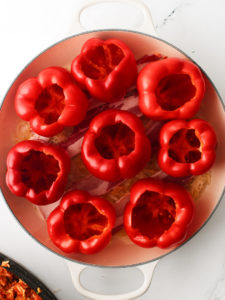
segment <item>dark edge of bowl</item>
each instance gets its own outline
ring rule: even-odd
[[[48,250],[66,260],[76,263],[81,264],[87,267],[110,268],[122,268],[135,267],[156,261],[172,253],[180,248],[187,243],[190,242],[193,237],[197,235],[200,230],[206,225],[213,215],[218,207],[225,193],[225,185],[223,191],[215,207],[205,222],[190,238],[186,240],[180,245],[173,249],[167,253],[160,256],[154,259],[147,261],[130,265],[114,266],[105,266],[83,262],[69,257],[66,257],[62,254],[58,253],[53,250],[49,248],[38,240],[22,225],[13,212],[10,207],[3,193],[1,189],[1,193],[5,201],[11,212],[14,216],[22,228],[37,242]],[[12,83],[6,92],[0,107],[1,108],[5,98],[11,88],[16,80],[25,69],[36,59],[46,51],[60,43],[75,37],[80,36],[85,34],[101,32],[110,32],[108,31],[117,32],[129,32],[143,35],[161,41],[175,49],[181,53],[185,56],[191,61],[196,64],[206,77],[212,85],[223,107],[224,112],[225,114],[225,105],[217,89],[212,81],[200,65],[188,55],[177,47],[161,38],[145,33],[133,30],[119,29],[98,29],[92,30],[72,35],[53,44],[45,49],[41,52],[27,64],[17,76]]]

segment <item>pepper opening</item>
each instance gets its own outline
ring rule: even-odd
[[[169,229],[172,224],[174,223],[176,215],[176,208],[174,200],[170,197],[159,193],[150,191],[146,191],[141,195],[132,211],[132,227],[138,230],[142,235],[147,237],[150,239],[156,239],[160,237],[165,231]]]
[[[42,152],[34,150],[30,150],[23,158],[21,162],[20,169],[22,181],[27,187],[33,189],[36,194],[37,194],[45,190],[49,190],[51,186],[56,179],[60,170],[58,162],[52,155],[48,155]]]
[[[193,163],[201,159],[201,153],[200,149],[201,145],[199,138],[196,135],[196,133],[194,129],[181,129],[175,133],[172,137],[169,142],[169,148],[168,153],[171,158],[178,162],[183,163]]]
[[[73,238],[79,240],[85,240],[93,236],[101,235],[104,230],[107,226],[108,222],[107,218],[98,211],[92,204],[88,203],[79,203],[71,206],[65,210],[64,215],[64,221],[65,231]]]
[[[95,141],[95,145],[98,151],[103,158],[108,159],[112,159],[117,158],[124,155],[128,155],[134,150],[135,146],[135,135],[133,131],[126,125],[121,122],[120,122],[113,125],[106,126],[102,128],[100,133],[98,137],[97,137]]]
[[[82,56],[81,62],[81,66],[82,70],[86,76],[93,79],[102,80],[106,78],[109,73],[113,71],[113,70],[121,61],[124,57],[124,54],[121,48],[114,44],[104,44],[101,46],[99,46],[93,49],[90,49],[86,54]]]
[[[172,111],[182,106],[193,98],[196,92],[196,87],[192,84],[190,76],[187,74],[172,74],[166,76],[161,79],[156,89],[156,94],[157,102],[161,107],[163,109],[168,111]]]
[[[39,96],[35,103],[35,108],[39,114],[44,120],[45,124],[51,124],[57,121],[63,110],[65,106],[65,98],[64,93],[62,88],[56,84],[53,84],[44,89],[40,95]]]

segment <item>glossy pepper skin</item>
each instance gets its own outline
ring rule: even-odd
[[[216,154],[215,147],[216,149],[217,140],[216,135],[211,125],[206,121],[199,119],[192,119],[191,121],[179,120],[173,120],[165,124],[162,128],[159,135],[160,145],[160,149],[158,153],[158,163],[161,169],[166,173],[174,177],[183,177],[193,175],[199,175],[208,171],[212,166],[215,160]]]
[[[144,127],[140,119],[132,113],[120,110],[113,109],[102,112],[95,117],[90,124],[89,129],[86,133],[82,144],[81,155],[83,161],[85,165],[91,173],[102,180],[111,181],[115,181],[135,176],[145,165],[149,161],[151,153],[151,147],[150,142],[145,133]]]
[[[47,220],[47,226],[49,235],[54,244],[63,251],[67,253],[75,252],[74,253],[92,254],[100,251],[108,244],[111,238],[111,232],[115,222],[115,212],[113,206],[108,201],[103,198],[91,196],[91,195],[84,191],[78,190],[74,190],[65,194],[62,199],[59,206],[52,211]]]
[[[192,117],[196,114],[200,107],[201,102],[204,96],[205,88],[205,82],[202,74],[199,68],[193,63],[187,59],[175,58],[170,57],[165,59],[150,63],[144,67],[138,75],[137,86],[139,94],[139,106],[142,112],[151,119],[158,120],[181,119],[188,119]]]
[[[137,76],[137,67],[134,55],[125,43],[117,39],[111,39],[103,40],[96,38],[91,38],[85,42],[81,50],[81,52],[73,61],[71,67],[71,72],[77,82],[95,98],[105,102],[112,102],[121,98],[125,95],[127,89],[133,84],[135,84]]]
[[[132,187],[130,194],[130,200],[125,207],[124,216],[124,227],[130,239],[139,246],[147,248],[155,247],[166,248],[182,242],[185,238],[189,224],[192,220],[194,212],[194,208],[193,201],[189,193],[181,186],[175,183],[150,178],[138,180]]]
[[[61,67],[48,67],[40,72],[37,77],[31,78],[28,79],[21,84],[18,89],[15,98],[15,109],[17,114],[24,120],[30,122],[30,125],[34,132],[42,136],[50,137],[62,131],[65,126],[72,126],[77,124],[85,117],[88,106],[88,102],[87,98],[79,86],[75,84],[72,76],[67,70]]]
[[[70,168],[70,158],[65,150],[56,146],[49,145],[38,141],[30,140],[28,141],[23,141],[15,145],[9,152],[7,158],[7,165],[6,182],[11,192],[17,196],[24,197],[31,202],[37,205],[46,205],[57,201],[63,194],[67,182],[67,178]]]

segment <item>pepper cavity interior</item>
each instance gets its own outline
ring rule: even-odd
[[[171,158],[178,162],[183,163],[193,163],[201,159],[201,149],[200,151],[201,144],[199,138],[198,138],[194,129],[181,129],[175,133],[170,140],[168,153]]]
[[[169,229],[172,224],[174,223],[176,215],[176,208],[174,200],[170,197],[156,192],[150,191],[146,191],[141,195],[132,211],[132,227],[140,232],[144,236],[146,236],[151,239],[157,238],[162,235],[165,231]]]
[[[60,170],[58,162],[52,155],[48,155],[42,152],[34,150],[30,150],[22,159],[20,165],[20,169],[22,182],[27,186],[35,191],[35,193],[39,193],[45,190],[49,190],[52,184],[56,179]]]
[[[105,79],[110,72],[119,64],[124,57],[124,54],[121,48],[120,49],[117,45],[110,43],[112,44],[104,44],[102,45],[89,50],[83,57],[82,60],[82,70],[87,77],[100,80]]]
[[[164,77],[160,80],[156,89],[156,96],[158,104],[160,105],[162,109],[170,111],[176,110],[178,108],[182,106],[193,98],[196,92],[196,88],[195,87],[192,83],[190,76],[187,74],[172,74]]]
[[[65,106],[65,101],[64,103],[65,98],[63,90],[59,85],[55,84],[53,84],[44,89],[42,92],[39,96],[35,103],[35,108],[38,112],[40,116],[44,119],[45,123],[46,124],[50,124],[56,122],[61,114]]]
[[[97,235],[101,235],[101,234],[107,226],[109,220],[97,210],[92,204],[88,203],[79,203],[71,206],[65,210],[64,215],[64,221],[65,231],[73,238],[79,240],[85,240],[93,236]]]
[[[124,155],[127,155],[133,151],[135,147],[135,135],[133,131],[126,125],[121,122],[116,123],[116,124],[103,127],[99,135],[96,139],[95,141],[95,145],[101,156],[106,159],[112,159],[117,158]]]

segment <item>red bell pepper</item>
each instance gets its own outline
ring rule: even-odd
[[[173,120],[165,124],[162,128],[159,135],[160,141],[160,149],[158,155],[158,163],[161,169],[166,173],[174,177],[183,177],[191,175],[199,175],[209,170],[215,161],[216,154],[215,149],[217,142],[216,134],[209,123],[200,119],[194,119],[188,122],[184,120]]]
[[[59,67],[49,67],[40,72],[37,77],[28,79],[20,85],[17,91],[15,99],[15,109],[18,115],[24,120],[30,122],[30,125],[34,132],[42,136],[46,136],[47,137],[52,136],[62,131],[65,126],[72,126],[78,124],[85,116],[88,106],[88,102],[87,98],[80,88],[75,83],[70,73],[66,69]]]
[[[103,112],[97,115],[91,122],[89,128],[84,137],[81,153],[82,160],[90,172],[98,178],[108,181],[115,181],[135,176],[145,165],[149,161],[151,153],[151,147],[150,142],[145,133],[144,127],[140,119],[135,115],[129,112],[120,110],[112,109]]]
[[[70,160],[69,156],[65,150],[56,146],[48,145],[38,141],[31,140],[27,141],[23,141],[15,145],[9,152],[7,158],[7,167],[6,182],[11,192],[17,196],[24,197],[31,202],[38,205],[46,205],[57,201],[63,194],[67,181],[68,174],[70,169]]]
[[[85,254],[92,254],[100,251],[108,244],[111,238],[111,232],[115,222],[115,212],[113,206],[108,201],[103,198],[91,196],[91,195],[84,191],[77,190],[73,190],[64,195],[59,206],[52,211],[47,220],[48,233],[54,244],[63,251],[69,253],[73,252],[75,253],[79,252]]]
[[[145,66],[138,75],[137,86],[139,94],[139,106],[142,112],[151,119],[159,120],[174,119],[186,119],[190,118],[196,114],[200,107],[201,102],[203,98],[205,90],[205,84],[203,76],[199,68],[193,63],[187,59],[173,58],[166,58],[166,59],[153,62]]]
[[[192,199],[189,193],[181,186],[175,183],[150,178],[137,181],[131,188],[130,199],[125,208],[124,215],[124,227],[130,239],[139,246],[148,248],[156,246],[162,248],[166,248],[182,242],[185,238],[188,226],[193,218],[194,208]]]
[[[71,70],[72,74],[76,80],[84,89],[88,90],[90,94],[97,99],[107,102],[111,102],[122,98],[125,94],[127,89],[133,84],[135,84],[137,76],[137,67],[134,55],[133,54],[126,44],[119,40],[115,39],[102,40],[97,38],[91,38],[85,42],[81,50],[81,53],[72,61]]]

